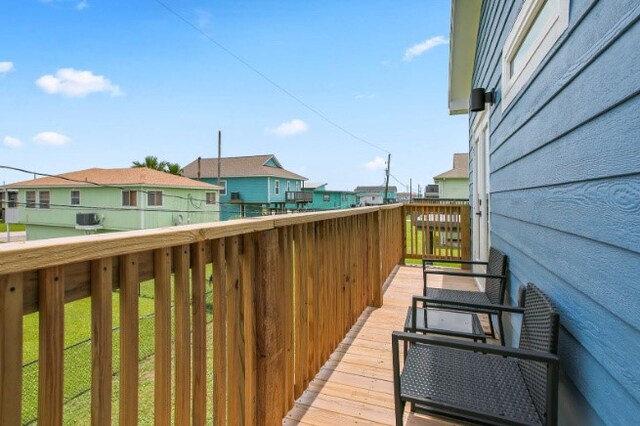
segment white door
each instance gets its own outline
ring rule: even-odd
[[[488,115],[485,111],[478,116],[472,134],[473,146],[472,144],[473,190],[473,256],[475,260],[487,261],[490,243],[489,195],[489,138]]]

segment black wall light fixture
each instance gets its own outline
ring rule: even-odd
[[[474,88],[471,92],[470,110],[474,112],[483,111],[485,108],[485,103],[490,103],[488,104],[493,105],[494,101],[494,91],[487,91],[483,88]]]

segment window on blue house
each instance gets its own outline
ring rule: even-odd
[[[329,194],[325,194],[324,196],[323,194],[323,201],[325,202],[329,202],[330,200],[330,196]]]
[[[274,194],[279,195],[280,193],[280,181],[278,180],[274,180]]]
[[[569,9],[570,0],[530,0],[524,2],[503,48],[502,69],[502,109],[506,108],[520,91],[544,59],[564,31],[568,27]]]
[[[221,180],[217,183],[216,184],[221,187],[220,194],[221,195],[227,195],[227,180]]]

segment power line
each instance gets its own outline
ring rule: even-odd
[[[404,187],[407,187],[407,185],[402,182],[392,174],[389,175],[394,179],[394,180]]]
[[[262,78],[277,89],[331,125],[354,139],[359,141],[383,152],[388,154],[389,151],[361,137],[356,135],[327,116],[315,108],[311,106],[282,86],[238,55],[212,37],[207,33],[173,9],[161,0],[154,0],[160,5],[187,25],[192,28],[233,58]]]

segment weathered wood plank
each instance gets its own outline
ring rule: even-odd
[[[22,274],[0,275],[0,417],[7,426],[21,425],[22,378],[23,318],[22,312],[23,298],[23,289]]]
[[[227,389],[228,395],[227,399],[228,421],[244,424],[242,405],[242,400],[244,381],[240,379],[242,364],[241,355],[239,347],[241,328],[240,306],[242,302],[239,282],[240,274],[239,245],[240,241],[238,237],[228,237],[226,241],[226,290],[226,306],[227,326],[226,337]]]
[[[112,258],[106,258],[91,262],[91,300],[92,334],[91,338],[92,348],[91,411],[91,424],[96,425],[111,424],[112,405],[112,335]]]
[[[171,250],[167,248],[154,250],[154,306],[155,310],[154,325],[155,329],[154,338],[155,349],[154,358],[154,417],[156,426],[167,426],[171,424],[171,299]]]

